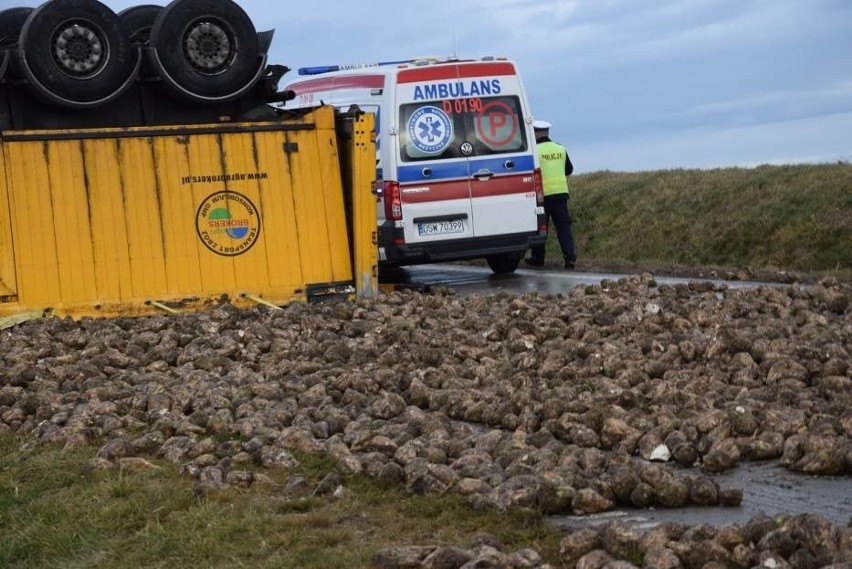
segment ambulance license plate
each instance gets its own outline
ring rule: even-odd
[[[417,223],[419,236],[428,236],[449,234],[462,233],[464,232],[464,221],[460,219],[458,220],[445,221],[422,223]]]

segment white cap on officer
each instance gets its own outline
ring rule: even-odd
[[[551,126],[551,123],[541,120],[536,120],[533,122],[533,126],[534,130],[549,130]]]

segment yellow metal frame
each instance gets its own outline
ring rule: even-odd
[[[378,293],[378,263],[376,206],[377,200],[374,190],[376,167],[375,132],[375,114],[370,113],[357,116],[353,122],[351,136],[347,137],[348,144],[342,150],[344,154],[343,164],[344,180],[350,180],[352,184],[347,190],[351,193],[346,197],[351,209],[350,218],[353,238],[351,243],[354,275],[357,295],[361,297],[375,297]]]
[[[15,274],[14,257],[14,244],[12,238],[12,231],[9,204],[8,186],[4,153],[0,150],[0,300],[7,302],[15,301],[17,285]]]

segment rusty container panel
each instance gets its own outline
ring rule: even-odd
[[[301,118],[279,122],[173,127],[6,133],[3,139],[10,233],[13,237],[14,274],[19,307],[74,314],[145,313],[151,306],[182,307],[227,295],[235,303],[256,299],[275,304],[308,299],[311,287],[335,286],[345,288],[353,282],[333,109],[325,106]],[[4,240],[0,216],[0,243]]]

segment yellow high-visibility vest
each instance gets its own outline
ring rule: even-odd
[[[537,150],[539,157],[543,186],[543,192],[545,196],[569,192],[565,171],[567,157],[565,148],[561,145],[552,141],[546,141],[537,144]]]

